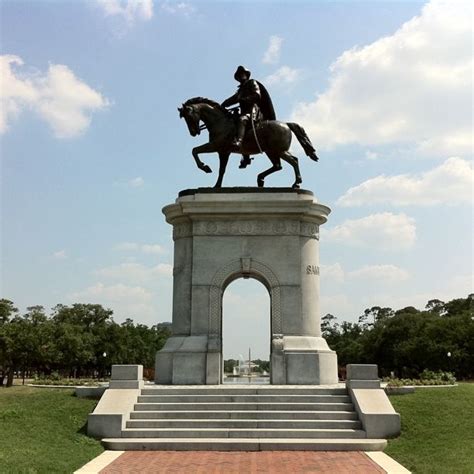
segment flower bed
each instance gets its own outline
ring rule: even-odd
[[[404,379],[394,378],[389,377],[382,380],[387,383],[387,387],[419,386],[428,386],[449,385],[453,385],[456,383],[456,379],[451,372],[444,372],[442,371],[436,372],[425,370],[420,374],[420,379]]]

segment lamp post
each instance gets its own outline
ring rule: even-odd
[[[106,361],[107,353],[104,351],[102,355],[104,359],[104,363],[103,364],[104,370],[103,375],[105,376],[107,372],[106,369]]]

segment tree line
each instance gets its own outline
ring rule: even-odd
[[[430,300],[423,311],[411,306],[396,310],[386,307],[375,306],[365,310],[356,323],[346,322],[339,323],[334,315],[326,314],[322,319],[322,332],[330,347],[337,352],[339,366],[344,368],[347,363],[377,363],[381,376],[390,376],[392,371],[397,378],[417,378],[424,369],[435,371],[452,371],[458,379],[474,379],[474,293],[464,298],[454,299],[446,303],[437,299]]]
[[[29,306],[25,314],[20,314],[12,301],[0,298],[0,387],[6,382],[7,387],[12,384],[15,374],[23,377],[49,375],[57,373],[64,377],[105,377],[109,372],[112,364],[142,364],[146,367],[153,368],[156,351],[160,350],[171,333],[170,323],[161,323],[151,327],[141,324],[136,324],[129,318],[120,325],[113,320],[113,311],[96,304],[75,304],[68,306],[60,304],[54,307],[48,316],[42,306]]]
[[[12,301],[0,298],[0,386],[12,384],[14,375],[33,376],[49,375],[54,372],[64,377],[103,377],[109,374],[111,364],[142,364],[146,367],[153,368],[156,351],[162,348],[171,331],[170,323],[161,323],[151,327],[141,324],[136,324],[129,318],[120,325],[113,320],[113,311],[96,304],[75,304],[68,306],[60,304],[54,307],[48,316],[42,306],[30,306],[24,314],[20,314]],[[436,299],[429,301],[423,311],[410,306],[397,310],[385,307],[375,306],[365,310],[356,323],[346,321],[339,323],[335,315],[327,314],[322,319],[322,332],[330,347],[337,352],[339,367],[343,368],[349,363],[377,363],[381,375],[388,376],[393,372],[396,377],[415,378],[424,370],[453,372],[458,379],[474,379],[474,293],[464,298],[455,299],[446,303]],[[226,369],[230,372],[237,361],[226,361]],[[266,371],[268,361],[259,361]]]

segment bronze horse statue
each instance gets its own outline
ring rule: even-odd
[[[199,153],[218,153],[220,162],[218,179],[214,187],[219,188],[221,187],[228,160],[231,153],[250,155],[265,153],[272,163],[271,167],[258,175],[257,181],[258,187],[263,187],[265,178],[269,175],[282,169],[281,160],[285,161],[293,167],[295,175],[295,181],[291,187],[299,188],[302,181],[297,158],[289,152],[293,132],[309,158],[318,161],[313,145],[302,127],[295,123],[286,123],[275,120],[256,122],[246,131],[241,149],[233,146],[232,142],[236,134],[236,120],[235,115],[213,100],[199,97],[187,100],[178,110],[181,118],[185,119],[190,133],[193,137],[199,135],[202,129],[207,128],[209,133],[209,143],[193,148],[192,153],[198,168],[207,173],[212,173],[211,168],[200,160]],[[204,125],[200,124],[201,120]]]

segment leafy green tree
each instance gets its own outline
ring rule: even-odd
[[[425,307],[426,310],[432,313],[435,313],[439,315],[444,315],[446,311],[445,310],[445,303],[442,301],[438,299],[433,299],[428,301]]]
[[[260,373],[267,372],[267,374],[270,370],[270,362],[267,360],[256,359],[251,361],[258,366],[258,370]]]
[[[7,378],[7,386],[11,386],[13,382],[14,370],[12,356],[13,358],[13,342],[9,333],[9,323],[12,317],[17,315],[18,311],[13,302],[7,299],[0,299],[0,387],[3,386],[5,378]]]
[[[321,318],[321,327],[322,335],[326,340],[330,340],[333,337],[339,335],[339,326],[337,322],[337,318],[333,315],[328,313]]]
[[[228,373],[232,374],[233,372],[233,368],[237,366],[238,366],[238,360],[232,359],[227,359],[229,360],[224,360],[224,373]]]

